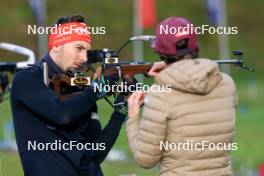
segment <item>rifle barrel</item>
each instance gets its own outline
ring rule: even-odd
[[[11,72],[15,71],[15,70],[17,67],[16,63],[10,62],[0,62],[0,72],[7,71],[11,71]]]
[[[225,60],[215,60],[216,63],[221,64],[240,64],[244,62],[241,60],[231,59],[227,59]]]

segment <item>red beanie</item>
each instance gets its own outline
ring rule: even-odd
[[[50,49],[56,46],[63,45],[63,44],[75,41],[84,41],[90,43],[91,43],[91,36],[87,26],[85,23],[75,22],[69,22],[71,23],[67,23],[57,26],[57,27],[50,31],[49,39],[49,43],[48,45],[49,49]]]

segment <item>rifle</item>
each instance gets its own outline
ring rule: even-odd
[[[106,77],[114,77],[126,81],[127,78],[133,78],[135,75],[140,74],[147,76],[147,74],[153,65],[152,63],[140,62],[119,62],[119,54],[124,47],[129,43],[133,41],[146,41],[151,42],[155,40],[155,36],[146,36],[135,36],[131,38],[123,45],[117,50],[110,50],[106,48],[98,50],[90,50],[87,52],[88,60],[82,67],[86,68],[91,67],[91,64],[98,63],[102,63],[101,67],[99,72],[93,74],[102,74]],[[83,72],[79,70],[82,73],[76,74],[74,72],[70,75],[76,75],[69,78],[69,74],[65,76],[66,75],[60,75],[60,77],[54,77],[52,82],[55,80],[56,87],[55,91],[60,97],[61,95],[59,91],[61,90],[59,83],[60,84],[63,82],[69,85],[80,87],[83,86],[88,86],[91,81],[94,77],[94,75],[89,77],[85,77]],[[238,50],[233,52],[233,56],[238,56],[238,59],[215,60],[218,64],[234,64],[234,65],[253,72],[253,69],[246,66],[243,61],[243,52]],[[45,83],[49,81],[44,79]]]
[[[44,83],[45,83],[47,87],[53,87],[54,90],[57,95],[62,99],[64,99],[67,92],[66,93],[62,93],[62,92],[64,88],[63,86],[69,86],[76,87],[76,90],[82,90],[83,87],[88,86],[92,83],[90,82],[99,75],[104,75],[104,77],[111,77],[116,83],[120,78],[124,81],[138,74],[143,74],[147,77],[148,77],[147,73],[148,73],[152,66],[152,64],[150,63],[141,63],[121,62],[123,63],[119,63],[108,65],[106,65],[99,67],[98,66],[96,71],[93,67],[89,66],[91,65],[82,66],[81,68],[75,69],[69,68],[65,74],[60,74],[54,75],[52,79],[49,79],[47,75],[48,75],[48,70],[47,65],[48,64],[44,63]],[[89,72],[88,74],[85,72]]]
[[[89,64],[100,62],[102,62],[104,66],[105,65],[114,66],[118,66],[118,62],[120,65],[125,64],[130,62],[123,63],[118,61],[119,55],[119,54],[124,47],[128,44],[133,41],[146,41],[152,43],[154,40],[155,42],[155,36],[149,35],[138,35],[140,36],[136,36],[132,37],[119,48],[118,50],[114,51],[107,49],[107,48],[99,50],[89,50],[87,53],[87,57],[89,58],[87,62]],[[250,71],[254,71],[254,69],[249,67],[244,64],[243,57],[243,52],[240,50],[235,50],[234,49],[233,54],[235,57],[238,57],[238,59],[232,59],[214,60],[214,61],[219,64],[232,64],[235,66],[237,66]],[[145,62],[141,62],[142,65]]]
[[[61,98],[65,97],[61,93],[62,88],[62,84],[66,84],[71,86],[80,87],[86,86],[90,85],[91,81],[96,75],[100,74],[104,74],[104,76],[117,77],[123,79],[127,77],[132,77],[137,74],[143,74],[146,76],[152,65],[151,63],[139,62],[119,62],[119,54],[124,47],[131,41],[143,41],[148,39],[153,36],[137,36],[131,38],[122,46],[117,50],[110,51],[109,49],[89,50],[87,53],[88,61],[81,66],[80,68],[76,69],[69,68],[66,74],[55,75],[50,80],[47,75],[48,69],[46,64],[43,65],[44,71],[44,83],[49,87],[51,82],[53,84],[53,88],[55,92]],[[96,73],[91,65],[99,62],[103,62],[101,67],[102,69]],[[85,73],[87,70],[91,72],[88,78]]]
[[[29,64],[34,64],[35,62],[35,56],[33,51],[27,48],[13,44],[8,43],[0,42],[0,49],[2,49],[10,51],[27,56],[29,58],[25,61],[15,62],[0,62],[0,103],[6,99],[3,99],[4,94],[9,84],[8,76],[7,72],[13,73],[18,69],[24,68],[29,66]]]

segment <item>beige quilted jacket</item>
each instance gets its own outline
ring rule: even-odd
[[[230,150],[237,150],[236,143],[233,143],[235,126],[235,108],[237,100],[235,84],[229,76],[219,71],[218,65],[214,62],[207,59],[192,59],[175,62],[159,73],[155,80],[155,85],[171,85],[171,92],[148,92],[142,114],[142,118],[138,117],[127,121],[126,128],[129,144],[135,159],[139,165],[145,168],[150,168],[159,164],[159,175],[164,176],[231,176],[233,175],[230,163]]]

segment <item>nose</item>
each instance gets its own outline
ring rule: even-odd
[[[88,59],[87,56],[87,51],[85,50],[81,52],[80,58],[84,64],[85,61],[86,63]]]

